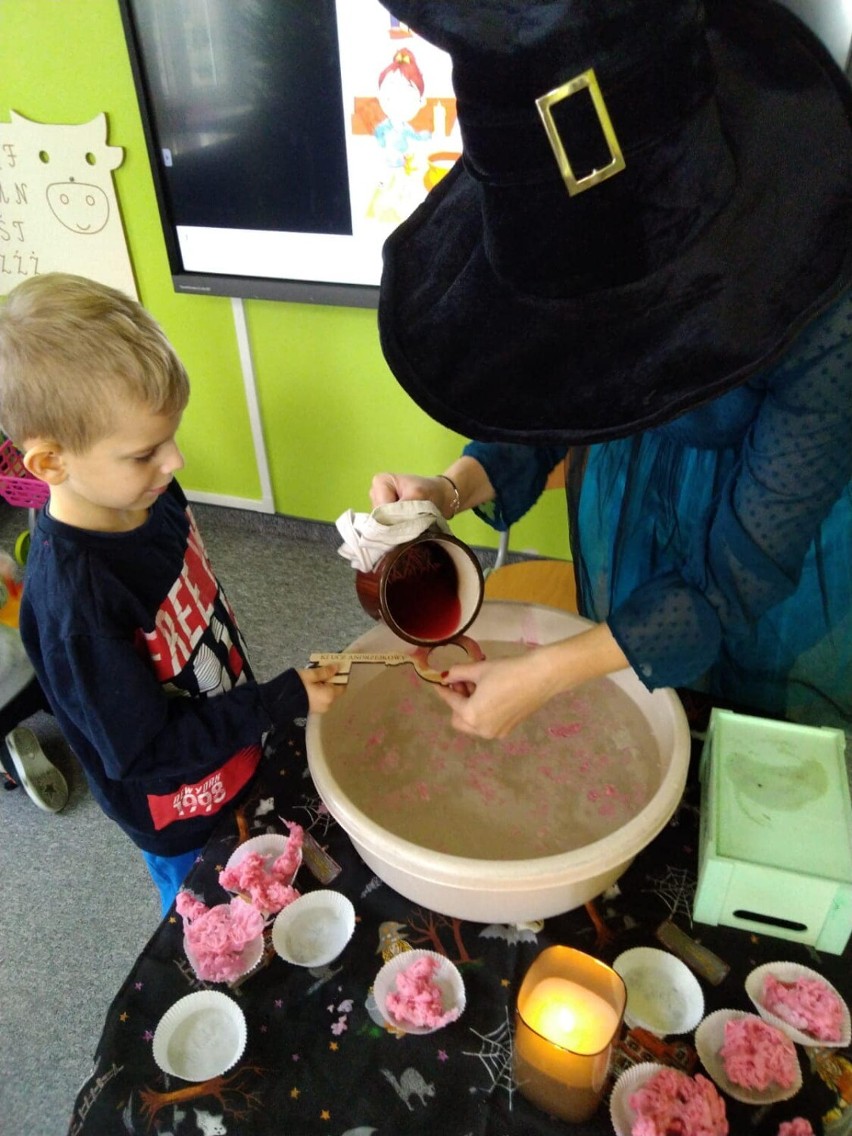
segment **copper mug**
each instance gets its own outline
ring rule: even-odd
[[[484,578],[478,559],[469,547],[453,536],[436,529],[430,529],[410,541],[399,544],[384,554],[371,572],[356,571],[356,593],[363,608],[374,619],[381,620],[401,639],[420,646],[435,646],[449,642],[468,628],[480,610],[484,592]]]

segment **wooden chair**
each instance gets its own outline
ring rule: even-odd
[[[508,531],[501,540],[494,568],[486,576],[484,594],[486,599],[513,600],[556,607],[577,614],[576,587],[572,561],[552,559],[532,559],[515,563],[505,563],[509,542]],[[565,489],[565,464],[561,462],[550,473],[545,490]]]

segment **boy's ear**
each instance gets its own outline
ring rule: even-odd
[[[46,439],[37,439],[27,443],[22,459],[24,466],[32,476],[51,485],[57,485],[64,481],[67,475],[65,468],[62,446],[54,442]]]

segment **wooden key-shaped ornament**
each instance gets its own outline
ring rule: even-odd
[[[335,676],[329,681],[333,684],[342,685],[348,683],[352,665],[356,663],[375,664],[389,666],[404,664],[412,664],[417,674],[426,681],[441,684],[442,674],[428,666],[429,649],[421,648],[411,654],[402,652],[313,652],[309,658],[311,663],[318,665],[330,663],[338,663],[340,668]]]
[[[314,652],[309,657],[310,663],[318,665],[334,662],[341,664],[339,671],[330,681],[334,684],[343,685],[348,683],[351,667],[355,663],[362,663],[394,666],[407,663],[413,665],[418,676],[429,682],[439,684],[443,683],[442,673],[428,665],[431,652],[441,646],[460,648],[465,653],[467,662],[482,661],[485,657],[478,643],[468,635],[460,634],[445,643],[419,647],[410,653],[401,651],[393,652]]]

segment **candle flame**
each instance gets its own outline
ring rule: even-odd
[[[537,985],[520,1011],[529,1026],[549,1042],[579,1054],[595,1054],[609,1044],[618,1024],[618,1015],[601,997],[575,983],[556,978],[548,978]]]

